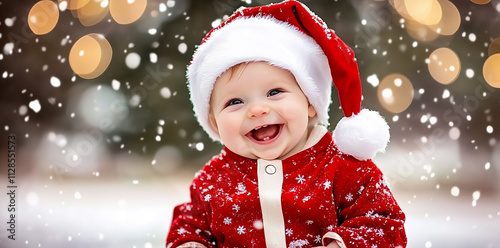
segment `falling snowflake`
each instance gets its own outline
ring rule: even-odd
[[[323,183],[325,191],[326,190],[331,188],[331,183],[328,179],[325,183]]]
[[[296,182],[301,184],[305,182],[304,176],[303,175],[298,175],[295,179],[298,181]]]
[[[242,227],[244,226],[240,226],[237,228],[237,232],[239,235],[247,233],[246,232],[246,228]]]
[[[223,222],[225,225],[228,225],[232,223],[232,219],[228,217],[226,217]]]
[[[345,199],[348,201],[352,201],[353,199],[353,195],[350,193],[346,195]]]
[[[232,209],[237,212],[240,210],[240,209],[239,205],[235,204],[234,204]]]
[[[376,229],[376,235],[381,236],[381,237],[384,236],[384,231],[382,229],[378,229],[377,231]]]
[[[311,199],[311,196],[307,196],[302,199],[302,200],[304,203]]]
[[[289,236],[293,235],[293,230],[289,228],[285,230],[286,235]]]

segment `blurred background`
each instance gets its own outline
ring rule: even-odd
[[[174,206],[189,199],[188,188],[195,172],[222,147],[212,142],[195,121],[186,86],[185,70],[196,47],[207,32],[241,6],[254,6],[273,2],[262,0],[85,0],[4,1],[0,2],[0,131],[2,139],[0,177],[2,188],[0,211],[0,247],[127,247],[142,248],[163,247]],[[455,1],[433,0],[302,0],[321,18],[355,51],[363,84],[364,106],[378,111],[390,122],[392,138],[388,150],[374,159],[386,176],[398,201],[407,215],[408,247],[500,247],[500,49],[500,0],[465,0]],[[15,137],[15,182],[9,183],[8,166],[8,135]],[[330,115],[332,131],[342,115],[335,95]],[[9,210],[10,198],[8,186],[16,186],[15,213]],[[15,241],[8,239],[11,213],[16,215]]]

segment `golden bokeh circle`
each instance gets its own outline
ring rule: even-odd
[[[413,100],[414,90],[411,82],[406,76],[396,73],[391,74],[383,78],[378,87],[377,92],[377,96],[380,103],[385,109],[393,113],[400,113],[407,109],[410,105]]]
[[[109,9],[112,17],[117,23],[122,24],[129,24],[139,19],[145,11],[147,3],[147,0],[137,0],[133,1],[127,0],[109,0]]]
[[[459,58],[455,52],[448,48],[445,47],[437,49],[430,54],[429,59],[428,68],[431,75],[436,81],[440,83],[445,85],[450,84],[455,81],[459,74],[461,69],[461,64]]]
[[[485,61],[485,62],[483,66],[483,76],[487,83],[491,86],[495,88],[500,88],[500,54],[495,54],[491,56]]]
[[[404,18],[407,19],[412,19],[412,18],[408,12],[405,5],[405,0],[392,0],[394,1],[389,1],[389,2],[392,6],[398,13],[400,15]]]
[[[416,21],[411,20],[407,20],[405,28],[410,36],[419,41],[427,42],[432,41],[439,37],[439,34],[438,34],[430,29],[429,26],[420,23]]]
[[[436,0],[405,0],[404,2],[407,12],[411,17],[414,20],[425,25],[433,25],[438,24],[441,19],[442,15],[442,11],[440,3]]]
[[[110,63],[112,55],[112,50],[111,46],[104,36],[96,33],[91,33],[80,38],[71,48],[69,56],[69,62],[70,66],[75,73],[76,74],[83,78],[88,79],[96,78],[104,72]]]
[[[103,7],[101,6],[101,2],[95,1],[90,1],[88,4],[76,10],[76,15],[80,22],[83,26],[92,26],[98,23],[104,19],[109,12],[109,10],[108,6]]]
[[[440,0],[439,2],[441,6],[442,10],[442,17],[439,23],[429,26],[430,29],[435,32],[442,35],[452,35],[456,33],[460,26],[461,22],[461,18],[460,13],[456,6],[450,1],[446,0]]]
[[[473,3],[481,5],[487,4],[492,0],[471,0],[472,3],[473,1]]]
[[[500,37],[497,37],[491,42],[488,48],[488,56],[491,56],[495,54],[500,53]]]
[[[56,4],[49,0],[43,0],[36,3],[30,10],[28,16],[28,25],[34,34],[41,35],[46,34],[53,30],[57,23],[59,18],[59,10]]]
[[[91,0],[58,0],[58,3],[61,4],[62,2],[66,2],[67,9],[72,10],[76,10],[83,7],[88,4]],[[91,1],[94,2],[98,2],[93,0]]]

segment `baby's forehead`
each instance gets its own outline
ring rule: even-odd
[[[236,78],[243,73],[247,66],[251,63],[256,63],[254,62],[243,62],[245,63],[240,63],[233,66],[229,68],[220,75],[219,76],[216,80],[216,82],[219,81],[223,82],[227,84],[228,82],[234,78]]]

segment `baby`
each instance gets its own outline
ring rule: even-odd
[[[167,247],[369,247],[405,247],[407,242],[404,228],[405,216],[388,187],[381,172],[371,159],[378,151],[383,151],[389,139],[389,126],[378,113],[361,108],[361,85],[358,69],[351,49],[345,45],[325,23],[305,6],[296,1],[286,1],[281,3],[238,10],[218,27],[209,32],[198,48],[188,69],[188,82],[195,113],[200,124],[211,138],[224,144],[223,150],[206,164],[196,176],[190,188],[191,202],[177,206],[174,210],[172,224],[166,240]],[[338,124],[332,136],[328,131],[328,110],[331,100],[332,81],[338,93],[344,117]]]

